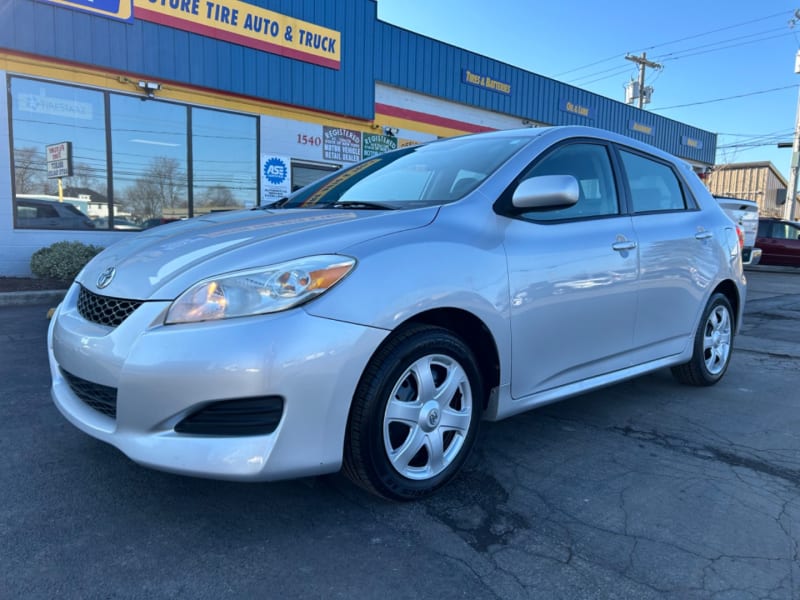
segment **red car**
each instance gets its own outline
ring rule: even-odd
[[[760,218],[756,242],[755,246],[762,250],[760,264],[771,265],[780,265],[800,267],[800,223],[786,220],[770,218]]]

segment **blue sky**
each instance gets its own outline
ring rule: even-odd
[[[647,52],[647,58],[664,64],[659,72],[648,69],[646,84],[654,86],[653,100],[645,109],[719,134],[717,163],[771,161],[786,178],[790,167],[791,149],[776,149],[776,141],[792,141],[800,75],[794,74],[795,56],[800,45],[800,22],[793,28],[788,24],[799,5],[779,0],[730,0],[725,2],[702,0],[652,0],[648,2],[582,0],[537,2],[521,0],[378,0],[378,19],[611,98],[624,101],[624,84],[637,74],[636,65],[624,59],[625,54]],[[727,100],[677,108],[667,108],[768,90],[773,91]]]

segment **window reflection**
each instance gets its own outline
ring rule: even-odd
[[[255,206],[257,198],[257,176],[258,172],[255,117],[240,115],[213,110],[192,108],[193,182],[194,215],[218,211],[231,210]]]
[[[14,179],[16,228],[74,229],[92,228],[92,219],[108,209],[107,174],[105,128],[105,111],[102,92],[15,77],[11,79]],[[45,146],[67,141],[72,143],[73,175],[61,178],[63,192],[59,197],[58,178],[48,178]]]
[[[188,194],[186,132],[187,107],[156,101],[144,101],[140,98],[117,95],[111,95],[111,115],[115,212],[114,213],[114,228],[147,227],[169,221],[189,217]]]
[[[121,94],[10,76],[13,165],[15,193],[14,204],[15,227],[35,229],[110,229],[135,231],[209,212],[247,208],[258,204],[258,170],[257,117],[183,105]],[[58,178],[48,178],[45,146],[71,141],[74,175],[61,178],[62,192],[59,196]],[[112,183],[109,189],[109,171]]]

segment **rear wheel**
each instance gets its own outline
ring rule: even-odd
[[[694,352],[690,361],[672,368],[672,372],[676,379],[682,383],[699,386],[708,386],[717,383],[725,373],[730,361],[732,349],[734,325],[732,308],[727,298],[722,293],[717,293],[711,296],[701,319],[694,341]]]
[[[473,354],[462,340],[445,329],[427,326],[412,326],[396,334],[383,345],[369,363],[354,396],[347,432],[344,456],[344,472],[356,483],[369,491],[390,499],[409,500],[428,495],[452,479],[464,463],[475,440],[483,404],[482,380]]]

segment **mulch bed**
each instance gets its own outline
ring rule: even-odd
[[[0,293],[5,292],[33,291],[50,290],[59,290],[69,288],[70,282],[54,279],[27,277],[0,277]]]

